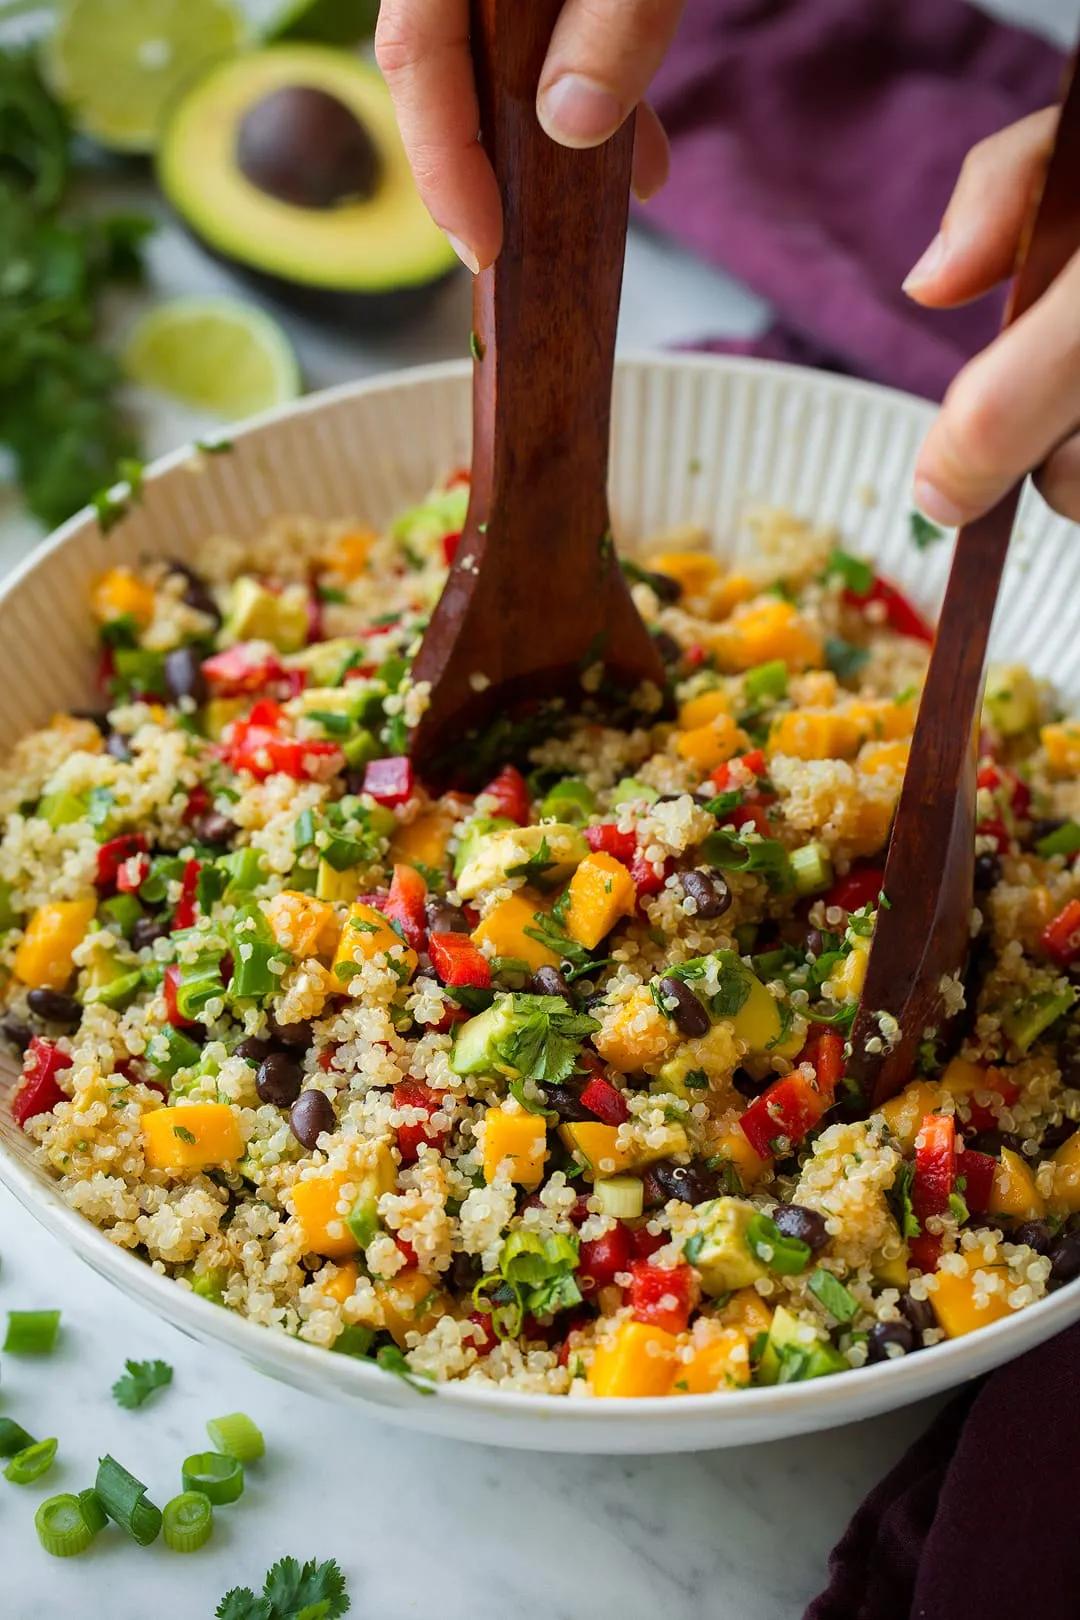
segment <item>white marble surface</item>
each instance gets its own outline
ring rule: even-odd
[[[64,1335],[56,1357],[42,1363],[5,1357],[0,1408],[37,1434],[60,1437],[60,1459],[42,1486],[20,1488],[0,1483],[0,1616],[5,1620],[208,1620],[224,1591],[235,1583],[259,1586],[265,1569],[280,1555],[337,1557],[348,1577],[355,1614],[379,1620],[533,1620],[655,1620],[793,1620],[824,1579],[827,1553],[860,1498],[923,1426],[933,1407],[920,1407],[822,1436],[698,1457],[617,1460],[549,1457],[457,1445],[411,1435],[275,1385],[222,1353],[197,1345],[133,1305],[60,1248],[0,1189],[0,1309],[63,1306]],[[91,1483],[98,1456],[108,1449],[145,1481],[159,1504],[178,1490],[181,1458],[203,1446],[205,1418],[236,1409],[247,1410],[267,1433],[268,1458],[251,1473],[243,1500],[218,1514],[213,1542],[185,1560],[159,1545],[145,1551],[108,1532],[82,1560],[47,1559],[36,1544],[31,1515],[42,1496]],[[679,342],[704,332],[752,333],[765,319],[761,304],[732,282],[639,235],[630,244],[622,338],[634,346]],[[403,334],[356,342],[300,322],[290,323],[310,386],[323,386],[361,373],[462,353],[468,326],[468,292],[463,276],[424,322]],[[227,280],[175,231],[166,227],[152,247],[152,296],[216,289]],[[127,1357],[163,1357],[175,1368],[175,1384],[138,1413],[119,1410],[108,1391]],[[1076,24],[1080,0],[993,0],[992,9],[1043,24],[1063,39]],[[150,450],[162,451],[202,426],[152,401],[142,400]],[[14,563],[34,536],[13,501],[0,496],[0,571]],[[118,327],[131,319],[137,305],[127,302],[114,312]]]

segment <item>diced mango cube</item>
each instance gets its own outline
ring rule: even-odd
[[[864,774],[874,775],[886,772],[897,772],[901,774],[906,768],[910,752],[910,742],[906,740],[897,740],[882,742],[868,742],[860,749],[856,763],[857,769]]]
[[[298,958],[327,958],[333,955],[340,933],[338,919],[333,906],[306,893],[284,890],[272,898],[266,905],[267,918],[278,944]]]
[[[699,693],[682,704],[678,716],[678,728],[683,731],[692,731],[707,725],[719,716],[730,715],[731,705],[727,693],[717,687]]]
[[[929,1296],[939,1324],[949,1338],[959,1337],[1010,1315],[1012,1310],[1003,1294],[995,1293],[988,1296],[985,1304],[975,1305],[976,1285],[973,1276],[960,1276],[938,1270],[935,1274],[936,1288]]]
[[[774,1312],[754,1287],[744,1287],[734,1292],[718,1314],[717,1318],[723,1325],[738,1328],[751,1340],[760,1333],[769,1331]]]
[[[587,1380],[596,1397],[639,1397],[668,1395],[676,1374],[678,1341],[676,1336],[658,1327],[630,1319],[621,1323],[610,1341],[601,1341],[595,1348]]]
[[[1041,1220],[1045,1213],[1045,1203],[1037,1188],[1032,1170],[1020,1155],[1010,1148],[1002,1148],[997,1168],[994,1175],[989,1204],[989,1213],[1011,1216],[1021,1221]],[[963,1172],[963,1156],[959,1160],[959,1171]]]
[[[542,909],[540,900],[525,889],[510,895],[494,907],[472,933],[472,940],[480,946],[490,945],[495,955],[522,960],[534,971],[543,966],[558,966],[560,957],[554,952],[524,931],[536,926],[536,913]]]
[[[354,1188],[356,1197],[363,1195],[376,1200],[383,1193],[393,1191],[396,1184],[396,1164],[388,1142],[377,1142],[356,1163],[318,1171],[299,1180],[291,1187],[291,1209],[300,1224],[306,1249],[333,1259],[344,1259],[357,1253],[361,1245],[346,1223],[351,1207],[343,1209],[338,1206],[348,1201],[342,1190],[347,1187]]]
[[[783,660],[792,672],[824,665],[824,648],[821,638],[802,618],[794,604],[777,597],[762,597],[744,606],[709,636],[709,644],[722,668],[737,673],[774,660]]]
[[[760,1157],[750,1143],[744,1131],[736,1127],[720,1134],[711,1145],[711,1155],[728,1160],[738,1173],[744,1187],[749,1189],[771,1171],[771,1161]]]
[[[344,990],[348,990],[348,977],[342,970],[347,964],[373,960],[380,957],[392,964],[398,964],[405,978],[411,979],[418,964],[418,957],[381,913],[374,908],[361,902],[356,902],[349,909],[333,961],[334,974]]]
[[[850,953],[829,972],[828,983],[839,1000],[857,999],[861,994],[865,981],[869,958],[870,940],[864,936],[857,936]]]
[[[96,900],[48,902],[33,912],[14,956],[13,967],[16,977],[31,988],[64,989],[74,973],[73,952],[85,937],[96,911]]]
[[[857,727],[841,710],[792,709],[779,716],[770,729],[767,746],[769,756],[782,755],[805,760],[846,759],[853,758],[860,745],[860,735]]]
[[[858,803],[854,826],[848,831],[847,840],[849,852],[855,856],[868,856],[881,850],[887,841],[895,809],[895,799],[891,794],[884,797],[865,797]]]
[[[347,1259],[334,1267],[334,1273],[330,1280],[323,1284],[323,1292],[343,1305],[354,1292],[359,1275],[359,1268],[355,1260]]]
[[[439,870],[445,863],[447,847],[455,819],[447,810],[436,808],[423,812],[411,822],[397,827],[391,840],[388,859],[393,863],[418,864]]]
[[[717,621],[727,618],[736,607],[752,598],[759,588],[756,582],[748,575],[734,572],[722,575],[711,582],[703,591],[708,618]]]
[[[536,1187],[542,1179],[547,1155],[545,1118],[529,1113],[509,1113],[498,1107],[487,1108],[485,1119],[483,1166],[485,1179],[489,1183],[495,1180],[501,1166],[509,1160],[509,1179],[526,1187]]]
[[[345,580],[353,580],[365,571],[373,544],[377,538],[373,530],[357,528],[338,535],[328,546],[321,559],[324,566]]]
[[[863,741],[893,741],[909,737],[913,731],[919,702],[915,696],[901,700],[889,699],[855,700],[848,704],[845,711],[847,716],[857,727]]]
[[[1072,1213],[1080,1211],[1080,1130],[1068,1138],[1053,1154],[1053,1188],[1051,1202],[1055,1210]]]
[[[885,1119],[889,1129],[906,1154],[912,1150],[924,1117],[938,1108],[942,1094],[941,1087],[931,1081],[917,1080],[912,1082],[901,1092],[882,1105],[878,1111]]]
[[[129,567],[118,566],[109,570],[96,581],[90,592],[91,611],[99,624],[104,624],[123,618],[131,618],[140,629],[145,628],[153,618],[155,607],[155,594],[151,586],[138,578]]]
[[[640,985],[626,999],[601,1017],[601,1030],[594,1035],[594,1046],[603,1059],[624,1073],[635,1073],[650,1065],[658,1064],[673,1052],[679,1043],[679,1036],[655,1004],[648,988]]]
[[[692,1337],[689,1344],[693,1352],[691,1359],[686,1360],[680,1355],[673,1384],[673,1393],[705,1394],[727,1389],[745,1387],[750,1381],[749,1342],[746,1333],[734,1327],[716,1329],[705,1338]]]
[[[677,581],[688,596],[695,596],[704,592],[721,573],[720,561],[707,550],[668,550],[653,554],[648,559],[647,566],[652,571],[662,573]]]
[[[748,739],[730,714],[718,713],[712,720],[693,729],[680,732],[675,740],[678,754],[699,769],[705,775],[746,748]]]
[[[638,1169],[663,1158],[688,1151],[688,1141],[684,1127],[676,1122],[670,1122],[658,1133],[656,1142],[648,1148],[640,1144],[625,1148],[618,1146],[619,1128],[592,1121],[566,1123],[559,1128],[560,1136],[567,1148],[586,1163],[586,1175],[594,1180],[605,1179],[632,1169]]]
[[[431,1278],[415,1268],[399,1273],[391,1279],[375,1283],[375,1294],[382,1308],[385,1327],[400,1348],[407,1348],[407,1336],[411,1333],[424,1334],[451,1308],[447,1295],[433,1285]]]
[[[627,867],[606,852],[591,852],[578,866],[569,884],[569,901],[565,915],[565,926],[569,937],[591,951],[601,942],[621,918],[633,913],[637,898],[636,885]]]
[[[152,1110],[143,1114],[141,1122],[147,1168],[169,1171],[199,1170],[233,1163],[243,1156],[244,1143],[233,1108],[228,1104],[213,1102],[199,1102]]]
[[[1050,771],[1057,776],[1071,776],[1080,774],[1080,722],[1067,721],[1043,726],[1040,731],[1040,738]]]

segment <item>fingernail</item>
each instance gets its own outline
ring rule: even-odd
[[[467,269],[474,275],[479,273],[479,262],[477,257],[467,245],[449,231],[444,231],[447,240],[455,253]]]
[[[913,491],[915,503],[919,511],[933,522],[947,528],[959,527],[965,520],[966,513],[932,483],[924,478],[916,478]]]
[[[538,116],[545,131],[559,143],[574,146],[592,146],[609,138],[622,122],[623,109],[619,100],[610,90],[593,80],[575,73],[566,73],[541,91],[538,102]]]
[[[935,277],[943,264],[946,256],[946,243],[943,234],[939,231],[902,283],[902,291]]]

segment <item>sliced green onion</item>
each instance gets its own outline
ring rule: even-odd
[[[82,1511],[79,1498],[71,1494],[61,1494],[42,1501],[35,1514],[34,1523],[40,1543],[46,1552],[57,1557],[77,1556],[88,1547],[94,1538],[95,1532],[88,1524]]]
[[[643,800],[650,804],[656,802],[659,796],[657,790],[633,777],[624,777],[614,787],[611,803],[615,807],[620,807],[625,804]]]
[[[1080,852],[1080,824],[1070,820],[1038,840],[1035,845],[1036,853],[1041,857],[1046,858],[1056,855],[1070,856]]]
[[[599,1180],[595,1183],[591,1195],[600,1206],[598,1213],[618,1219],[632,1219],[642,1215],[644,1202],[644,1187],[640,1177],[629,1175],[618,1175]]]
[[[833,880],[833,867],[830,852],[822,842],[815,841],[791,851],[789,859],[797,893],[807,895],[821,892],[831,887]]]
[[[61,1313],[58,1309],[41,1311],[9,1311],[7,1331],[3,1347],[4,1351],[15,1354],[48,1354],[54,1349],[59,1329]]]
[[[778,701],[787,695],[788,685],[788,669],[783,660],[777,659],[751,668],[744,677],[744,686],[747,698],[753,704],[761,704]]]
[[[32,1483],[44,1475],[52,1465],[56,1455],[58,1444],[56,1437],[34,1443],[15,1454],[11,1459],[4,1471],[4,1477],[10,1482],[22,1485]]]
[[[209,1498],[201,1491],[186,1491],[167,1502],[163,1514],[163,1535],[167,1546],[174,1551],[185,1553],[196,1551],[203,1546],[210,1536],[213,1526],[213,1510]]]
[[[110,1456],[100,1459],[95,1486],[95,1491],[105,1512],[141,1545],[148,1545],[155,1541],[161,1530],[162,1512],[146,1498],[146,1486]]]
[[[215,1450],[244,1464],[256,1461],[265,1454],[265,1443],[262,1433],[252,1419],[243,1413],[238,1412],[208,1420],[206,1426],[208,1435]]]
[[[242,1465],[236,1458],[216,1452],[206,1452],[189,1456],[182,1465],[182,1480],[185,1492],[200,1491],[215,1505],[225,1505],[238,1499],[244,1489],[244,1474]]]
[[[819,1267],[812,1273],[807,1282],[807,1287],[838,1323],[845,1324],[851,1321],[857,1313],[858,1307],[856,1300],[849,1291],[831,1272]]]
[[[786,1236],[770,1218],[757,1212],[748,1222],[745,1235],[747,1246],[757,1259],[771,1271],[779,1275],[795,1275],[805,1270],[812,1256],[810,1246],[801,1240]]]
[[[93,1535],[95,1535],[103,1529],[108,1521],[108,1517],[96,1490],[90,1486],[79,1493],[78,1499],[83,1516]]]
[[[553,819],[559,822],[583,826],[595,808],[595,796],[586,783],[577,778],[564,778],[553,785],[541,803],[539,814],[541,820]]]
[[[20,1425],[10,1418],[0,1416],[0,1457],[9,1458],[34,1444],[34,1438]]]

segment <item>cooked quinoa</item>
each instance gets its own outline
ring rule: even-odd
[[[1072,969],[1080,950],[1080,725],[1060,721],[1050,693],[1019,668],[992,671],[982,737],[972,971],[943,989],[952,1018],[948,1039],[926,1042],[907,1090],[868,1119],[843,1075],[930,638],[916,611],[836,538],[780,512],[759,513],[753,561],[726,572],[697,533],[667,537],[627,574],[669,669],[670,690],[625,726],[566,718],[525,757],[473,760],[482,787],[431,793],[404,757],[426,697],[408,671],[463,522],[468,488],[459,476],[381,535],[347,524],[284,519],[253,543],[214,535],[194,560],[112,568],[91,593],[102,649],[99,708],[56,719],[17,746],[0,779],[0,955],[5,1035],[25,1056],[10,1107],[69,1204],[160,1273],[259,1324],[411,1376],[582,1397],[720,1392],[829,1374],[914,1352],[1023,1308],[1080,1272],[1080,1047]]]

